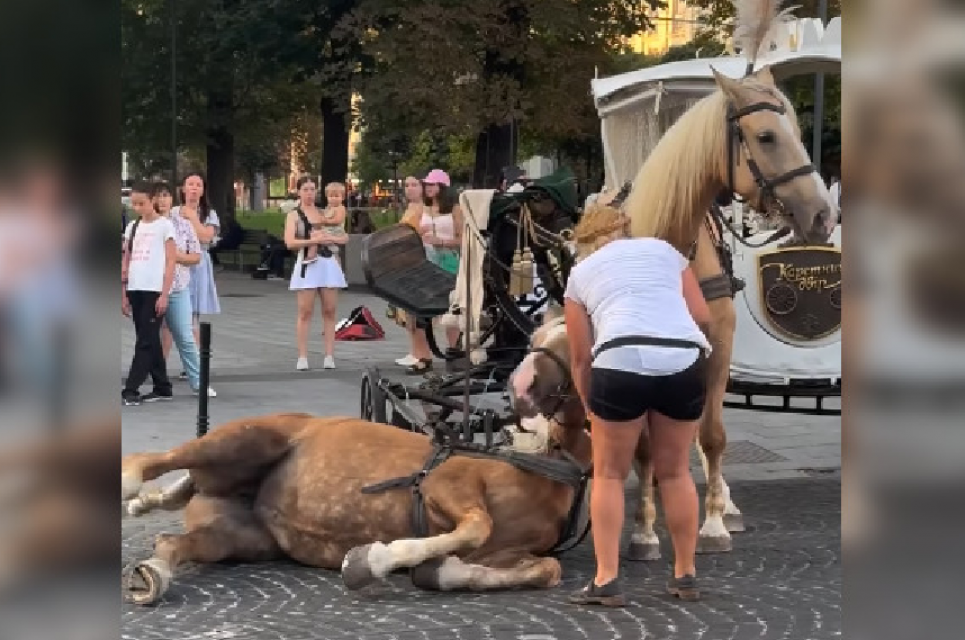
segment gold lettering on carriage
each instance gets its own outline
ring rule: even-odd
[[[840,249],[831,247],[787,247],[764,252],[757,255],[760,301],[762,314],[776,331],[784,336],[806,341],[819,339],[838,330],[841,320],[842,270]]]
[[[796,286],[800,291],[822,291],[841,287],[841,263],[835,263],[803,267],[784,262],[777,262],[765,266],[770,267],[775,267],[779,269],[778,281],[784,281]]]

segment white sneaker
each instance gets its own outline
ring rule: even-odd
[[[207,395],[210,399],[211,398],[217,397],[217,394],[214,389],[209,386],[208,389]],[[198,395],[198,390],[192,390],[193,395]]]
[[[333,356],[329,355],[324,358],[323,367],[325,369],[335,369],[335,362]]]
[[[395,360],[395,363],[400,366],[407,367],[413,365],[419,360],[410,353],[402,358]]]
[[[301,357],[297,361],[296,366],[296,370],[301,371],[308,371],[309,367],[307,358]]]

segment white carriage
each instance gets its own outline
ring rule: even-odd
[[[841,224],[834,230],[829,247],[782,247],[779,240],[756,248],[746,246],[764,243],[771,233],[762,219],[745,205],[736,203],[724,209],[732,228],[725,231],[726,242],[732,250],[735,275],[747,284],[735,297],[737,320],[727,405],[766,410],[840,414],[841,364]],[[615,191],[632,179],[662,134],[687,110],[716,87],[710,66],[730,77],[743,76],[747,59],[740,57],[693,58],[592,81],[592,89],[601,124],[606,174],[606,189]],[[790,24],[769,53],[760,59],[757,66],[770,65],[776,80],[818,72],[841,74],[841,20],[836,18],[824,29],[819,21],[801,20]],[[830,407],[824,403],[825,398],[835,398]]]

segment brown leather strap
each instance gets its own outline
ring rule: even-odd
[[[708,302],[727,297],[734,297],[734,292],[731,277],[726,274],[719,274],[719,275],[699,280],[700,288],[705,298]]]

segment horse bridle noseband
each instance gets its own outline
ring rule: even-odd
[[[543,354],[553,361],[560,371],[562,378],[553,392],[546,397],[546,399],[555,399],[556,402],[551,411],[544,411],[539,407],[541,411],[547,418],[551,418],[556,415],[566,402],[572,399],[574,394],[574,385],[568,364],[557,354],[545,347],[534,347],[529,352]],[[517,425],[524,431],[527,431],[521,425]]]

